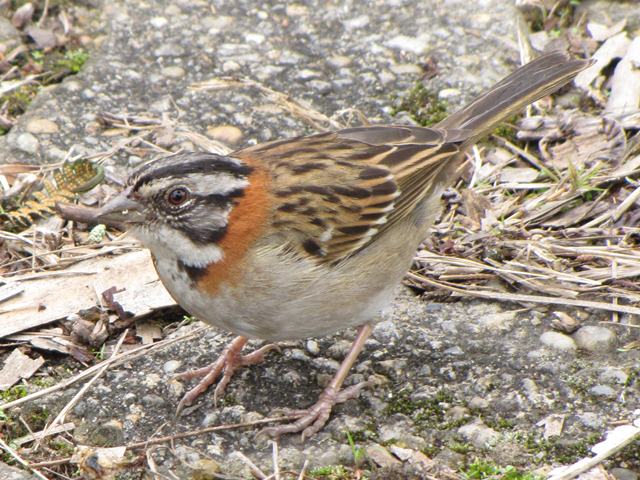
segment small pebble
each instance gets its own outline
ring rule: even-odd
[[[176,79],[184,77],[186,73],[184,69],[182,67],[176,66],[167,66],[162,69],[161,72],[162,75],[168,78]]]
[[[551,325],[554,329],[564,333],[570,334],[575,332],[580,326],[580,322],[575,318],[569,315],[564,312],[554,312],[555,317],[551,321]]]
[[[54,122],[50,120],[42,118],[33,118],[27,123],[26,128],[27,132],[38,134],[49,134],[56,133],[59,129],[58,125]]]
[[[174,372],[179,369],[182,364],[182,362],[178,360],[168,360],[163,366],[164,373],[171,374]]]
[[[393,321],[388,320],[377,323],[375,327],[372,334],[374,338],[382,343],[393,343],[400,337],[399,332],[397,327]]]
[[[167,25],[168,24],[168,20],[164,17],[152,17],[149,22],[154,28],[159,29]]]
[[[562,333],[554,331],[545,331],[540,337],[541,343],[547,347],[562,351],[573,351],[577,350],[577,346],[575,341],[570,337]]]
[[[624,468],[612,468],[609,473],[617,480],[637,480],[640,478],[638,473],[628,469]]]
[[[161,396],[154,394],[148,394],[143,396],[141,400],[143,405],[148,408],[156,408],[165,405],[165,401]]]
[[[429,44],[427,35],[423,34],[418,37],[412,37],[404,35],[399,35],[392,38],[386,42],[386,45],[391,48],[420,55],[428,48]]]
[[[481,449],[489,447],[497,441],[499,437],[499,433],[479,421],[475,421],[473,422],[462,426],[458,429],[458,433],[464,437],[469,442],[477,448]]]
[[[234,72],[240,70],[241,66],[240,64],[234,61],[230,60],[226,61],[222,64],[222,68],[223,72],[228,73]]]
[[[589,393],[594,396],[598,397],[611,398],[615,398],[617,394],[614,389],[607,385],[597,385],[589,389]]]
[[[572,337],[579,348],[594,352],[605,352],[613,350],[616,345],[616,337],[614,332],[607,328],[601,326],[587,325],[589,326],[584,326],[575,332]]]
[[[351,58],[346,56],[339,55],[335,55],[328,58],[327,62],[331,67],[336,68],[342,68],[346,67],[351,64]]]
[[[452,420],[460,420],[464,418],[469,415],[469,409],[465,407],[461,406],[454,406],[447,410],[445,414],[446,417]]]
[[[486,399],[479,397],[474,397],[469,401],[468,405],[470,409],[474,409],[481,410],[488,408],[489,404],[489,403]]]
[[[153,54],[158,57],[177,57],[181,56],[185,54],[185,50],[182,46],[175,44],[164,44],[156,49]]]
[[[39,144],[38,140],[35,136],[30,133],[25,132],[18,135],[15,141],[15,146],[17,149],[29,154],[35,154],[38,150]]]
[[[585,412],[578,415],[578,420],[586,427],[593,429],[600,429],[603,425],[603,421],[602,416],[593,412]]]
[[[207,135],[216,140],[228,145],[232,145],[236,144],[241,140],[243,136],[243,132],[237,127],[230,125],[219,125],[217,126],[212,126],[207,128]]]
[[[121,422],[117,420],[111,420],[92,429],[89,433],[89,437],[91,440],[93,445],[105,447],[110,447],[124,444],[124,435],[123,426]]]
[[[309,353],[315,356],[319,354],[320,352],[319,346],[316,340],[308,340],[306,343],[306,348]]]
[[[440,90],[438,93],[438,97],[441,99],[448,99],[460,96],[461,92],[459,89],[455,88],[447,88]]]
[[[464,351],[458,346],[454,346],[449,348],[444,351],[445,354],[455,356],[459,356],[464,355]]]
[[[606,369],[600,374],[599,379],[603,382],[610,384],[625,384],[628,380],[628,375],[623,370],[616,368],[610,368]]]
[[[394,457],[386,448],[376,443],[374,443],[367,446],[365,450],[368,458],[372,460],[376,464],[380,467],[392,467],[396,465],[400,465],[402,463]]]

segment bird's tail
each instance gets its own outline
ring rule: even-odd
[[[521,67],[475,99],[468,105],[448,117],[435,126],[446,129],[462,129],[469,132],[469,137],[463,142],[468,146],[490,131],[500,122],[529,104],[543,97],[552,93],[570,81],[582,70],[591,64],[591,61],[572,59],[564,52],[557,51],[543,55]]]

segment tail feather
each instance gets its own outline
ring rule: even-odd
[[[506,118],[528,105],[553,92],[568,82],[579,72],[591,64],[590,60],[581,60],[571,59],[566,53],[557,51],[543,55],[521,67],[475,99],[468,105],[448,117],[435,126],[444,129],[462,129],[474,132],[465,141],[466,146],[472,144]]]

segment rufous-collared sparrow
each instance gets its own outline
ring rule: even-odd
[[[441,193],[453,182],[464,157],[464,150],[509,115],[567,83],[590,62],[570,59],[566,54],[553,51],[520,68],[465,107],[431,128],[404,126],[366,126],[260,144],[225,155],[206,153],[180,153],[147,163],[131,175],[123,192],[95,213],[95,221],[106,223],[122,222],[150,249],[159,277],[176,301],[187,311],[211,325],[238,335],[214,364],[184,376],[204,376],[203,380],[183,398],[179,406],[188,405],[219,378],[215,394],[221,394],[237,367],[259,362],[272,344],[245,356],[240,353],[249,337],[274,341],[326,335],[349,327],[360,327],[355,342],[337,373],[316,404],[303,412],[297,422],[265,430],[272,435],[302,431],[304,437],[314,434],[325,424],[334,404],[357,395],[362,384],[341,390],[342,384],[376,322],[391,302],[394,290],[410,266],[416,249],[438,215]]]

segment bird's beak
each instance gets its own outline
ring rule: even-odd
[[[131,189],[126,189],[115,197],[110,200],[95,212],[95,222],[107,225],[127,225],[140,223],[144,221],[145,217],[142,205],[138,202],[130,198]]]

